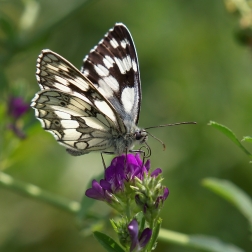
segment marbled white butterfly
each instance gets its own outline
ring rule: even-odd
[[[69,153],[75,156],[86,154],[93,151],[97,151],[117,154],[128,153],[136,143],[145,144],[150,152],[150,149],[146,142],[148,135],[145,129],[140,129],[137,125],[139,116],[141,101],[141,90],[140,75],[137,55],[133,40],[129,31],[125,25],[121,23],[116,23],[114,27],[108,31],[100,42],[90,52],[83,60],[83,65],[80,71],[65,59],[53,51],[46,49],[42,51],[37,60],[37,66],[36,77],[41,90],[34,97],[31,105],[35,110],[36,117],[41,121],[43,128],[53,134],[58,142],[67,148]],[[160,127],[169,125],[160,125]]]
[[[104,37],[90,52],[83,60],[83,65],[80,71],[65,59],[56,53],[47,49],[42,51],[38,58],[36,75],[41,91],[36,94],[32,101],[31,105],[35,110],[35,115],[41,122],[44,129],[52,133],[60,144],[66,147],[68,152],[73,155],[79,155],[86,154],[92,151],[109,152],[117,154],[121,154],[130,151],[136,142],[143,143],[147,140],[147,135],[146,131],[137,127],[139,116],[141,100],[141,88],[138,61],[137,55],[133,40],[129,31],[125,25],[121,23],[116,23],[114,27],[108,31]]]

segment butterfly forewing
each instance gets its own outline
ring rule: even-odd
[[[37,80],[42,90],[51,89],[56,89],[77,97],[89,104],[92,108],[96,108],[98,110],[102,113],[107,115],[114,123],[115,127],[119,127],[121,131],[125,131],[124,127],[117,114],[114,110],[110,102],[106,100],[85,76],[69,62],[59,55],[49,50],[43,50],[38,59],[37,64],[37,73],[36,71]]]
[[[98,45],[94,47],[84,59],[81,71],[113,105],[115,109],[123,120],[137,124],[139,117],[141,98],[141,92],[140,75],[137,55],[133,40],[130,33],[125,25],[118,23],[111,29],[109,31],[99,43]]]

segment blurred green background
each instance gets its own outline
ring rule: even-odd
[[[23,96],[28,104],[39,89],[35,77],[36,59],[42,49],[48,48],[63,56],[77,67],[81,67],[83,57],[93,48],[115,22],[123,22],[129,29],[134,39],[138,54],[140,66],[143,98],[139,126],[144,127],[183,121],[197,121],[197,125],[178,126],[166,128],[152,129],[151,133],[166,143],[166,150],[162,152],[162,145],[150,137],[149,144],[152,149],[151,168],[162,167],[165,178],[164,183],[171,190],[161,214],[163,221],[162,227],[187,234],[202,234],[215,236],[228,243],[232,243],[249,252],[252,246],[247,221],[233,206],[201,186],[201,179],[208,177],[224,178],[231,181],[252,196],[252,169],[248,158],[224,136],[207,125],[211,119],[232,128],[240,140],[244,135],[252,135],[252,53],[250,47],[242,47],[235,38],[235,33],[239,28],[238,17],[227,12],[223,1],[216,0],[124,1],[109,0],[97,1],[69,0],[53,1],[49,0],[37,1],[4,1],[0,0],[0,48],[2,77],[0,85],[2,107],[6,106],[8,96],[13,94]],[[34,184],[48,191],[76,201],[80,201],[90,178],[100,173],[103,167],[98,153],[77,157],[69,156],[63,147],[59,146],[52,136],[43,130],[34,115],[34,111],[31,109],[22,122],[28,138],[20,142],[1,136],[2,148],[13,148],[8,157],[10,163],[5,172],[22,181]],[[28,198],[0,187],[0,252],[85,251],[104,251],[92,235],[86,236],[79,232],[78,226],[75,216],[42,202]],[[196,250],[160,242],[155,251],[183,252]],[[109,213],[109,208],[97,202],[92,209],[98,213],[105,215]],[[113,233],[108,224],[105,229],[106,233]],[[108,165],[111,156],[104,156]],[[10,134],[7,130],[3,134]]]

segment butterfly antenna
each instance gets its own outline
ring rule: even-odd
[[[162,144],[163,148],[164,151],[166,148],[165,144],[163,144],[165,143],[161,141],[161,140],[150,133],[146,131],[148,134],[149,135],[155,139]],[[146,145],[148,144],[146,143],[145,143]],[[150,148],[149,145],[148,147]]]
[[[195,122],[178,122],[180,123],[167,124],[163,125],[153,126],[145,128],[145,129],[158,128],[162,127],[173,126],[185,124],[198,124]],[[147,134],[149,134],[153,137],[156,138],[154,136],[149,133]]]

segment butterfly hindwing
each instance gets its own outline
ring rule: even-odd
[[[95,150],[102,150],[109,147],[109,140],[111,136],[111,129],[113,129],[113,124],[111,120],[89,104],[77,97],[59,91],[47,90],[39,92],[38,96],[34,98],[32,105],[36,112],[37,118],[41,121],[43,128],[53,134],[58,142],[68,148],[80,151],[83,154]]]
[[[137,55],[134,43],[130,33],[125,25],[117,23],[91,51],[84,59],[81,71],[98,89],[111,103],[124,121],[133,122],[137,124],[139,117],[141,98],[141,93],[140,74]]]

